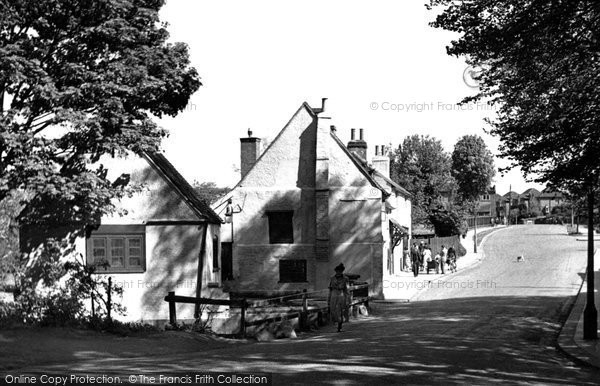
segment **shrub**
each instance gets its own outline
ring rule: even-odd
[[[98,266],[87,266],[82,255],[77,258],[72,257],[72,244],[67,240],[49,240],[38,253],[20,256],[11,273],[15,279],[14,290],[15,303],[4,307],[4,311],[0,312],[0,323],[7,323],[13,320],[18,320],[22,323],[50,326],[78,325],[84,320],[88,313],[85,303],[94,297],[96,306],[92,314],[100,317],[107,316],[112,312],[122,314],[125,310],[119,303],[119,299],[122,294],[123,289],[119,287],[111,287],[112,301],[108,302],[108,284],[106,278],[93,275]],[[65,255],[68,259],[65,263]]]

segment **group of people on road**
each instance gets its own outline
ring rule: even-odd
[[[420,271],[426,271],[429,275],[430,270],[435,270],[436,274],[440,273],[445,274],[447,269],[451,272],[456,272],[456,260],[457,256],[454,247],[446,248],[443,244],[439,250],[434,256],[430,246],[423,241],[419,243],[421,244],[413,243],[410,252],[411,265],[414,276],[417,277]]]

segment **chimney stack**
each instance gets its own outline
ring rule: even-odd
[[[252,167],[260,155],[260,151],[261,139],[253,136],[253,133],[251,129],[248,129],[248,137],[240,138],[241,146],[241,168],[241,178],[244,178],[249,171]]]
[[[390,177],[390,159],[388,154],[386,154],[386,148],[384,144],[380,146],[376,146],[376,151],[375,155],[372,160],[373,168],[383,175],[388,178]]]
[[[359,140],[355,139],[355,130],[353,127],[351,130],[351,139],[347,146],[348,150],[362,159],[366,161],[367,159],[367,144],[365,140],[364,142],[363,135],[363,128],[359,129]]]

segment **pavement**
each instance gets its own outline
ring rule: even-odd
[[[587,294],[587,281],[585,277],[581,284],[580,290],[574,303],[570,313],[562,329],[558,338],[558,345],[561,350],[574,361],[585,366],[590,366],[600,370],[600,340],[583,340],[583,312],[586,304]],[[595,294],[595,303],[597,310],[600,306],[600,292],[598,288],[600,281],[600,270],[595,269],[595,281],[596,285]],[[600,255],[595,255],[594,268],[600,267]],[[587,238],[581,237],[577,237],[577,241],[587,241]],[[581,244],[587,247],[587,242]],[[588,230],[582,229],[583,234]]]
[[[390,278],[384,279],[383,283],[384,295],[385,300],[375,300],[371,303],[409,302],[415,298],[422,290],[430,287],[435,283],[441,280],[448,280],[455,276],[462,271],[473,267],[482,262],[485,257],[484,248],[485,243],[489,236],[508,227],[500,225],[495,227],[480,227],[476,230],[478,234],[492,230],[494,231],[485,235],[478,246],[478,252],[474,252],[474,245],[473,241],[474,229],[469,230],[465,238],[460,239],[461,243],[467,251],[466,255],[462,256],[457,259],[457,273],[451,273],[448,271],[444,274],[436,274],[433,270],[428,274],[424,271],[419,273],[417,277],[410,271],[404,271],[396,274]]]

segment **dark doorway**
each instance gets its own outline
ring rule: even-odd
[[[229,280],[233,280],[233,274],[232,251],[232,242],[221,242],[221,260],[222,268],[221,272],[222,276],[222,281]]]

